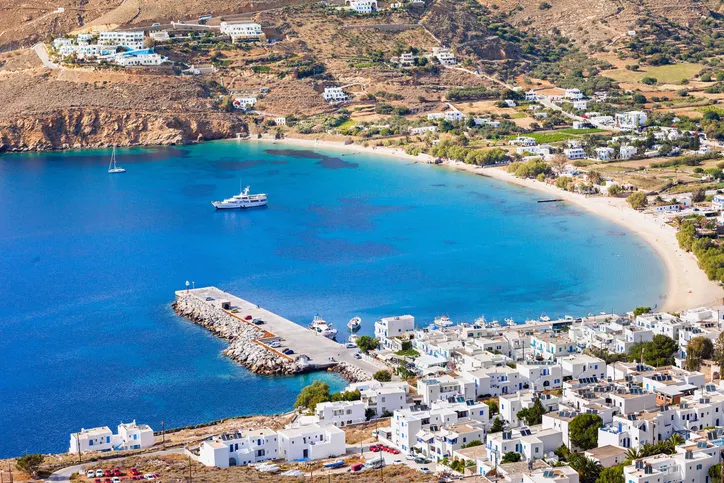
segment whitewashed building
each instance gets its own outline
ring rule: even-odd
[[[224,433],[202,442],[199,447],[197,460],[207,466],[226,468],[230,466],[240,466],[278,458],[278,440],[277,433],[270,429],[262,428],[253,430],[239,431],[232,433]]]
[[[615,157],[615,151],[613,148],[605,147],[599,147],[595,149],[596,159],[603,161],[612,161]]]
[[[573,160],[584,159],[586,156],[585,150],[581,147],[577,147],[571,148],[564,149],[564,154],[569,160]]]
[[[437,47],[433,47],[433,55],[442,65],[447,66],[453,66],[457,64],[457,62],[454,55],[449,49],[445,48]]]
[[[98,42],[101,45],[114,46],[118,46],[126,48],[130,50],[138,50],[143,49],[144,35],[144,31],[110,31],[106,32],[100,32]]]
[[[383,341],[384,344],[384,339],[390,339],[394,337],[398,337],[415,330],[415,318],[411,315],[402,315],[400,316],[386,317],[382,318],[374,323],[375,332],[375,337]]]
[[[547,412],[557,411],[559,406],[559,398],[551,394],[536,393],[531,391],[520,391],[515,393],[507,395],[500,395],[499,400],[500,414],[507,423],[512,427],[518,427],[521,423],[517,416],[519,411],[533,407],[536,400],[540,400]]]
[[[615,123],[621,130],[635,130],[642,126],[646,123],[648,118],[646,113],[642,111],[630,111],[623,113],[619,113],[615,115]]]
[[[419,127],[410,127],[409,130],[410,134],[415,135],[420,135],[425,134],[429,132],[433,133],[437,131],[439,127],[435,126],[423,126]]]
[[[343,91],[341,87],[337,86],[333,86],[331,87],[325,87],[324,91],[322,95],[324,100],[330,103],[335,103],[344,102],[349,100],[349,96]]]
[[[149,426],[144,424],[138,425],[135,420],[130,423],[121,423],[118,427],[118,434],[113,434],[108,426],[86,429],[81,429],[81,431],[70,435],[70,442],[69,453],[76,453],[90,451],[107,451],[137,449],[153,446],[154,442],[154,435],[153,431]]]
[[[311,425],[281,430],[277,433],[279,445],[278,457],[288,461],[315,460],[344,455],[346,451],[346,439],[345,432],[333,425],[325,425],[313,424]]]
[[[325,424],[332,424],[338,427],[342,427],[353,424],[357,424],[365,421],[365,403],[361,401],[342,401],[318,403],[315,408],[315,413],[320,423]]]
[[[349,6],[353,10],[358,13],[364,14],[368,14],[374,12],[378,10],[378,4],[377,0],[345,0],[345,4]]]
[[[709,469],[720,462],[720,448],[704,440],[693,443],[686,443],[676,448],[677,452],[672,455],[661,454],[635,460],[634,464],[624,467],[624,478],[627,483],[648,483],[677,482],[710,483]]]
[[[261,25],[256,23],[248,22],[221,22],[220,27],[221,33],[230,36],[233,42],[239,40],[263,40],[265,37]]]

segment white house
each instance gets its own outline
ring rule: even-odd
[[[562,368],[563,377],[575,380],[583,378],[592,378],[605,379],[607,370],[607,366],[604,360],[584,354],[574,354],[569,356],[558,358],[558,362]]]
[[[488,460],[494,463],[500,463],[503,457],[507,453],[512,452],[521,454],[524,460],[529,461],[542,458],[559,447],[563,440],[561,431],[556,429],[551,428],[540,430],[533,433],[528,427],[524,426],[519,429],[509,430],[505,430],[499,433],[489,435],[485,446]]]
[[[533,102],[538,101],[538,95],[535,90],[530,90],[525,93],[525,100],[527,101],[531,101]]]
[[[438,128],[437,126],[423,126],[419,127],[410,127],[409,130],[410,134],[415,135],[419,135],[424,134],[430,132],[435,132],[439,129]]]
[[[322,95],[323,99],[328,102],[333,103],[343,102],[349,100],[349,96],[343,91],[341,87],[335,86],[331,87],[325,87],[324,91]]]
[[[585,150],[580,147],[575,148],[570,148],[564,149],[564,153],[568,160],[572,160],[583,159],[586,157]]]
[[[442,65],[447,66],[452,66],[457,64],[454,54],[448,49],[439,47],[433,47],[433,55]]]
[[[519,136],[514,139],[510,141],[509,140],[509,145],[522,146],[526,147],[529,146],[533,146],[537,145],[535,138],[523,136]]]
[[[605,147],[599,147],[595,149],[596,157],[599,161],[609,161],[615,159],[615,151],[613,148]]]
[[[579,110],[586,110],[588,107],[588,101],[586,100],[577,100],[572,102],[572,105],[574,109]]]
[[[428,120],[436,120],[443,119],[449,122],[455,123],[463,121],[465,119],[465,115],[461,112],[457,110],[451,110],[441,113],[431,113],[427,115]]]
[[[629,145],[621,145],[620,147],[619,154],[619,158],[622,159],[629,159],[637,154],[638,150],[635,146]]]
[[[138,425],[135,420],[130,423],[121,423],[118,427],[118,434],[113,434],[109,427],[106,426],[89,429],[81,429],[81,431],[70,435],[70,442],[69,453],[76,453],[90,451],[109,451],[118,450],[139,449],[149,447],[154,444],[153,430],[147,425]]]
[[[718,195],[718,194],[713,196],[712,201],[712,208],[716,210],[724,210],[724,195]]]
[[[291,461],[324,459],[342,455],[346,453],[346,437],[344,431],[332,425],[325,425],[313,424],[296,428],[283,429],[277,433],[279,445],[278,457]]]
[[[435,401],[461,397],[465,400],[472,400],[476,399],[475,386],[473,382],[454,378],[448,375],[442,375],[437,377],[418,380],[417,387],[417,393],[423,396],[423,402],[428,405]]]
[[[286,124],[286,117],[282,116],[277,116],[279,117],[275,117],[274,121],[277,126],[285,126]]]
[[[143,48],[144,35],[144,31],[110,31],[106,32],[100,32],[98,43],[101,45],[124,47],[131,50],[139,50]]]
[[[557,411],[559,406],[559,397],[549,394],[537,393],[530,391],[521,391],[508,395],[500,395],[499,400],[500,414],[507,423],[512,427],[518,427],[521,423],[517,416],[519,411],[533,407],[536,400],[540,400],[547,412]]]
[[[162,31],[154,31],[149,33],[149,36],[153,41],[158,42],[165,42],[170,41],[170,37],[168,31],[164,30],[160,30]]]
[[[278,438],[277,433],[270,429],[263,428],[245,431],[239,431],[232,433],[224,433],[204,441],[200,444],[198,454],[198,461],[207,466],[226,468],[230,466],[240,466],[278,458]]]
[[[409,332],[413,332],[415,328],[415,318],[411,315],[402,315],[400,316],[386,317],[382,318],[374,323],[375,331],[375,337],[382,340],[400,336]]]
[[[361,401],[365,406],[365,411],[371,409],[375,415],[380,416],[384,414],[391,414],[397,410],[409,407],[408,396],[409,385],[405,382],[380,382],[372,380],[363,382],[353,383],[348,386],[344,391],[352,391],[359,390],[361,394]]]
[[[366,14],[374,12],[378,10],[378,5],[377,0],[346,0],[345,3],[347,5],[353,10],[358,13]]]
[[[245,96],[243,97],[234,97],[232,102],[234,107],[238,109],[249,109],[253,107],[257,101],[257,97]]]
[[[248,22],[221,22],[220,27],[221,33],[230,36],[233,42],[239,40],[262,40],[265,38],[261,25],[256,23]]]
[[[572,88],[570,89],[566,89],[565,92],[564,97],[572,101],[580,100],[584,98],[584,94],[578,89],[576,88]]]
[[[133,51],[116,54],[114,58],[114,63],[124,67],[137,66],[157,66],[162,64],[168,60],[168,59],[150,50],[144,50],[140,51]]]
[[[676,447],[676,453],[672,455],[660,454],[635,460],[634,464],[624,467],[624,478],[627,483],[646,483],[679,482],[709,483],[711,479],[708,475],[709,469],[721,461],[719,447],[704,440],[694,443],[688,442],[681,446]]]
[[[473,121],[474,122],[476,126],[488,126],[492,128],[496,128],[500,127],[501,122],[497,121],[494,121],[490,119],[486,118],[474,118]]]
[[[365,403],[361,401],[342,401],[318,403],[315,409],[315,413],[320,423],[330,423],[338,427],[343,427],[347,425],[360,423],[365,421]]]
[[[615,115],[615,122],[617,126],[621,129],[626,130],[632,130],[637,129],[645,124],[648,118],[645,112],[641,111],[630,111],[623,113],[619,113]]]

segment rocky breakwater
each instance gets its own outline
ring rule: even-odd
[[[269,336],[266,332],[258,327],[234,317],[217,306],[206,302],[193,295],[178,296],[172,307],[177,314],[195,323],[204,327],[220,338],[229,341],[229,347],[223,351],[231,359],[255,373],[266,375],[289,375],[309,371],[310,367],[302,363],[298,363],[260,344],[259,340]]]
[[[348,381],[353,383],[371,380],[372,378],[370,375],[361,369],[345,362],[341,362],[329,370],[331,371],[337,372]]]

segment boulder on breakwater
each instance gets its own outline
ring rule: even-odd
[[[257,374],[268,375],[290,375],[309,371],[314,368],[304,363],[300,363],[283,356],[259,343],[259,339],[263,339],[266,335],[265,331],[256,326],[233,317],[219,307],[206,302],[191,294],[185,294],[177,297],[172,307],[177,314],[209,330],[216,336],[229,341],[229,347],[224,350],[224,354],[239,364]]]

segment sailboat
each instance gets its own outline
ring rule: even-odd
[[[110,160],[108,172],[110,174],[123,173],[126,171],[124,168],[120,168],[116,166],[116,150],[115,146],[113,146],[112,153],[111,162]]]

